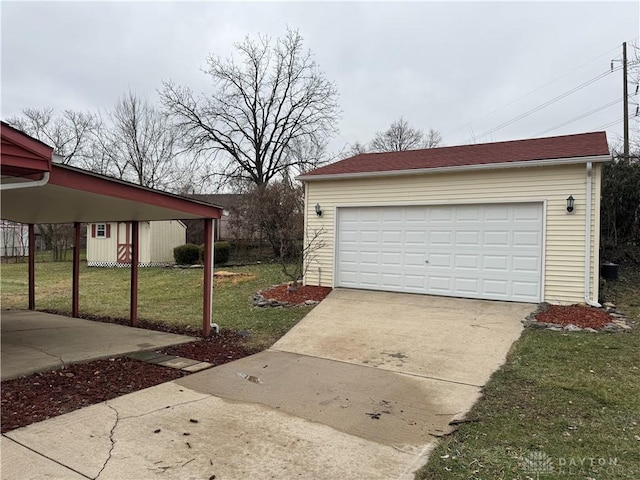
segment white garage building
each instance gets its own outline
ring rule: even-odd
[[[305,183],[305,224],[307,238],[319,237],[308,261],[305,284],[510,301],[564,303],[596,302],[598,297],[600,189],[602,162],[611,161],[605,132],[556,137],[398,152],[362,154],[320,168],[298,177]]]

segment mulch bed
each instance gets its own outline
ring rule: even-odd
[[[261,295],[266,299],[273,299],[281,302],[285,302],[296,305],[297,304],[301,304],[308,300],[319,302],[325,298],[332,290],[332,287],[307,286],[299,286],[294,290],[290,288],[289,283],[285,283],[280,285],[266,289],[261,291]]]
[[[1,413],[0,424],[2,433],[43,420],[70,412],[74,410],[182,377],[184,373],[178,370],[150,364],[127,358],[114,358],[87,363],[70,365],[63,369],[38,373],[25,377],[2,381],[1,386]]]
[[[245,346],[245,342],[248,335],[242,335],[238,333],[230,331],[222,330],[220,334],[194,342],[168,347],[159,351],[162,353],[178,356],[219,365],[248,356],[258,352]]]
[[[546,311],[541,312],[536,315],[536,321],[541,322],[551,323],[565,326],[571,324],[581,328],[587,328],[600,329],[612,321],[612,317],[605,311],[594,308],[575,305],[566,306],[550,305]]]

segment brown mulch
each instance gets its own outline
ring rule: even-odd
[[[274,299],[280,302],[287,302],[293,304],[301,304],[308,300],[312,300],[318,302],[322,300],[332,291],[332,287],[306,286],[300,286],[294,290],[289,287],[289,283],[286,283],[261,291],[261,295],[266,299]]]
[[[571,324],[581,328],[587,328],[600,329],[613,320],[609,313],[599,309],[583,306],[575,305],[565,306],[551,305],[547,310],[537,314],[535,319],[539,322],[543,322],[556,324],[564,326]]]
[[[87,363],[70,365],[63,369],[37,373],[30,376],[1,381],[1,413],[0,424],[2,433],[43,420],[70,412],[77,409],[111,399],[181,377],[185,374],[178,370],[150,364],[127,358],[114,358]]]
[[[222,330],[220,334],[194,342],[168,347],[159,351],[162,353],[178,356],[219,365],[242,358],[257,352],[256,350],[246,347],[245,342],[248,335],[244,335],[235,332]]]

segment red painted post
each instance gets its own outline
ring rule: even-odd
[[[203,325],[202,332],[204,337],[209,336],[211,327],[212,307],[213,267],[213,221],[210,217],[204,220],[205,247],[203,260],[204,264],[203,301]]]
[[[79,317],[79,287],[80,265],[80,253],[81,231],[81,222],[74,222],[74,235],[73,258],[73,267],[72,290],[72,317],[77,318]]]
[[[132,249],[131,261],[130,304],[130,320],[131,326],[136,326],[137,322],[138,308],[138,274],[139,252],[139,221],[131,221],[132,229],[131,245]]]
[[[29,224],[28,227],[28,294],[28,310],[35,310],[35,251],[36,247],[35,242],[35,233],[34,224]]]

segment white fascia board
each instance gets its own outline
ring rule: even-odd
[[[484,170],[515,168],[553,166],[557,166],[574,164],[599,163],[611,161],[612,157],[609,155],[603,155],[599,156],[577,157],[554,159],[494,163],[445,167],[423,168],[404,170],[392,170],[369,172],[363,172],[336,174],[314,175],[301,175],[295,178],[301,181],[329,180],[340,179],[360,178],[392,176],[419,175],[452,172]]]

